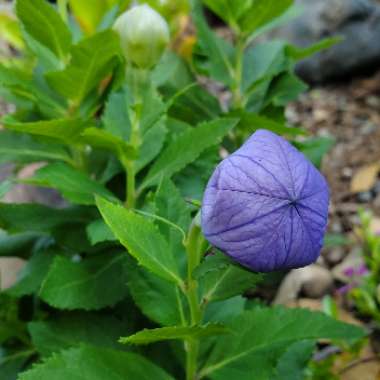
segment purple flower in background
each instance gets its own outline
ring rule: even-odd
[[[314,262],[319,255],[321,249],[328,216],[329,193],[327,184],[325,179],[306,157],[280,136],[265,130],[257,130],[243,146],[220,163],[214,172],[205,191],[202,208],[202,226],[203,232],[209,242],[229,255],[232,259],[254,271],[263,272],[302,267]]]

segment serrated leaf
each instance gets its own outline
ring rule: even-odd
[[[119,205],[114,204],[98,197],[97,203],[100,213],[107,224],[118,239],[128,250],[129,254],[133,256],[142,265],[152,272],[166,280],[171,281],[181,285],[182,281],[178,273],[178,269],[167,242],[159,232],[153,222]]]
[[[145,270],[135,262],[129,259],[127,263],[128,273],[128,286],[131,294],[134,301],[141,310],[143,314],[153,321],[161,325],[166,326],[178,325],[184,322],[185,309],[184,306],[185,302],[182,295],[175,284],[169,282]]]
[[[100,309],[107,306],[111,306],[125,297],[127,293],[125,266],[125,253],[114,254],[108,253],[100,256],[86,258],[76,262],[62,256],[57,256],[54,260],[47,275],[42,284],[40,291],[40,297],[51,306],[61,309],[67,309],[71,310],[75,309],[94,310]]]
[[[18,275],[17,281],[12,287],[7,290],[7,293],[13,296],[20,297],[26,295],[30,295],[38,290],[44,278],[47,273],[52,262],[54,257],[54,253],[48,250],[46,251],[44,250],[35,252],[26,264]]]
[[[79,105],[89,92],[98,86],[102,79],[113,70],[115,63],[114,58],[120,53],[119,40],[116,34],[112,31],[108,30],[82,40],[71,49],[71,61],[63,71],[50,72],[46,74],[46,78],[51,87],[64,97],[70,99],[75,105]]]
[[[86,229],[87,235],[92,245],[94,245],[101,242],[110,241],[115,241],[117,240],[111,230],[108,226],[102,219],[99,219],[92,222],[88,225]]]
[[[203,12],[200,0],[193,0],[192,17],[196,27],[200,53],[207,58],[206,64],[202,61],[199,63],[201,67],[201,71],[206,71],[209,76],[216,80],[228,85],[232,84],[234,48],[231,44],[216,35],[207,24]]]
[[[213,379],[225,379],[232,375],[241,379],[252,379],[258,364],[255,360],[257,354],[263,351],[267,351],[279,345],[288,344],[301,340],[333,339],[353,342],[364,337],[365,333],[362,329],[356,326],[343,323],[318,312],[313,312],[303,309],[287,309],[275,307],[259,309],[248,311],[238,317],[229,326],[233,333],[219,338],[210,355],[204,368],[201,372],[203,376],[207,376]]]
[[[147,344],[167,340],[184,340],[193,338],[195,339],[199,339],[212,336],[226,334],[229,332],[227,328],[220,324],[209,324],[202,326],[175,326],[152,329],[145,329],[136,333],[137,334],[122,338],[119,341],[124,344]]]
[[[244,293],[245,291],[254,287],[262,280],[262,275],[257,273],[253,273],[243,268],[232,263],[222,266],[220,259],[216,256],[207,258],[202,265],[207,265],[207,274],[202,276],[199,281],[199,285],[201,289],[202,301],[205,304],[209,302],[224,300]],[[215,261],[215,268],[210,271],[210,262]]]
[[[250,8],[239,21],[240,29],[247,34],[251,34],[256,31],[262,28],[267,24],[278,18],[286,12],[290,8],[293,3],[293,0],[253,0]]]
[[[92,219],[91,211],[80,208],[66,208],[62,209],[52,208],[37,204],[14,204],[0,203],[0,227],[11,232],[49,232],[66,224],[87,223]]]
[[[61,119],[31,122],[20,122],[10,117],[4,117],[2,120],[3,125],[8,129],[13,131],[27,133],[33,135],[53,138],[62,141],[67,144],[76,143],[76,140],[84,129],[88,126],[88,122],[81,119]]]
[[[256,113],[244,112],[240,112],[239,115],[241,118],[239,123],[239,127],[245,131],[250,134],[259,129],[266,129],[275,133],[282,135],[296,136],[301,135],[305,135],[305,131],[303,129],[294,127],[289,127],[286,125],[270,119],[264,116],[260,115]]]
[[[290,346],[280,358],[276,367],[275,371],[274,380],[304,380],[308,362],[311,358],[313,352],[315,348],[315,342],[311,341],[301,341],[295,343]]]
[[[26,135],[9,131],[0,131],[0,162],[24,162],[28,163],[32,161],[53,160],[59,160],[71,163],[72,160],[66,149],[59,145],[41,143]]]
[[[17,0],[16,5],[16,13],[21,22],[23,27],[27,33],[40,43],[48,48],[57,56],[61,59],[64,60],[69,51],[71,44],[71,36],[70,32],[58,13],[54,10],[50,4],[43,0]]]
[[[142,144],[139,150],[139,155],[135,163],[135,170],[137,174],[140,171],[154,159],[160,152],[164,144],[166,136],[167,130],[164,120],[162,119],[149,128],[142,138]]]
[[[148,173],[140,189],[141,190],[159,183],[162,178],[169,178],[174,174],[182,169],[187,165],[192,162],[207,148],[218,143],[237,123],[237,119],[218,119],[213,121],[200,124],[199,126],[187,131],[181,135],[164,150],[155,162]],[[195,140],[197,143],[193,144]]]
[[[113,135],[118,137],[126,141],[128,141],[130,137],[131,129],[131,123],[129,115],[129,109],[132,103],[132,94],[128,87],[126,86],[117,92],[113,92],[110,96],[106,104],[104,113],[102,117],[102,121],[105,129],[107,131]]]
[[[40,354],[47,356],[51,354],[83,343],[101,347],[116,348],[121,348],[117,342],[120,336],[125,333],[125,328],[121,321],[112,316],[82,312],[72,312],[74,313],[63,314],[53,319],[41,321],[33,321],[28,324],[28,329],[34,345]]]
[[[88,346],[84,346],[77,348],[73,348],[54,355],[40,364],[36,365],[31,369],[23,373],[19,376],[19,380],[52,380],[52,373],[55,380],[66,380],[70,379],[81,380],[118,380],[122,379],[157,380],[174,380],[166,372],[141,356],[134,353],[113,350]]]
[[[84,142],[95,147],[108,150],[112,152],[121,158],[135,159],[137,154],[134,148],[131,144],[127,143],[120,138],[102,129],[91,127],[93,128],[88,128],[82,133],[81,138]]]
[[[205,303],[227,299],[242,294],[247,290],[254,287],[259,282],[263,279],[261,274],[251,272],[242,267],[238,266],[233,263],[228,263],[224,262],[216,255],[205,259],[205,260],[198,269],[198,276],[199,272],[203,273],[199,280],[199,285],[201,289],[201,294],[202,302]],[[207,268],[201,268],[204,264]],[[212,268],[212,263],[214,264],[214,268]]]
[[[95,196],[101,196],[116,201],[116,197],[108,190],[104,186],[93,180],[85,174],[63,163],[55,163],[43,167],[36,172],[35,175],[28,179],[26,182],[32,184],[56,189],[60,191],[63,196],[75,204],[91,205],[95,204]]]

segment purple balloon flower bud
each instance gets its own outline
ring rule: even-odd
[[[257,130],[243,146],[220,163],[214,172],[205,191],[202,208],[202,229],[207,240],[230,256],[233,260],[255,271],[266,272],[284,269],[303,267],[315,261],[319,255],[322,245],[328,217],[329,189],[325,179],[306,157],[280,136],[265,130]]]

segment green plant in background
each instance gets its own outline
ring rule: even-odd
[[[62,208],[38,204],[0,204],[0,255],[20,257],[27,261],[15,285],[1,293],[0,328],[0,379],[42,380],[85,379],[222,379],[226,378],[257,379],[281,378],[290,371],[301,379],[319,337],[354,343],[365,335],[361,329],[339,322],[320,313],[253,306],[241,295],[260,281],[262,276],[248,271],[218,254],[205,257],[208,247],[200,231],[198,209],[206,182],[219,159],[220,142],[229,150],[258,128],[265,128],[290,137],[305,134],[301,129],[285,126],[283,114],[284,106],[306,88],[292,72],[295,61],[329,44],[325,42],[313,48],[301,51],[282,42],[253,43],[255,37],[287,17],[292,1],[207,1],[203,2],[229,24],[236,35],[236,45],[217,37],[207,24],[199,1],[192,2],[192,16],[197,32],[197,44],[192,62],[187,63],[172,51],[160,56],[167,39],[167,31],[162,17],[144,5],[154,24],[135,21],[148,35],[125,41],[126,34],[136,32],[123,24],[128,1],[94,1],[92,5],[78,1],[60,1],[55,8],[44,0],[16,0],[15,9],[22,38],[16,63],[9,59],[0,66],[0,89],[2,97],[16,105],[16,112],[1,119],[5,129],[0,132],[0,161],[15,163],[14,176],[0,185],[0,196],[13,189],[19,169],[31,162],[45,163],[25,183],[56,190],[66,201]],[[232,92],[232,102],[225,107],[196,80],[199,73],[224,84]],[[147,43],[156,53],[145,57]],[[308,148],[320,161],[320,156],[309,144]]]
[[[380,290],[379,286],[380,276],[380,234],[371,227],[372,221],[372,213],[360,209],[359,213],[361,225],[357,232],[362,246],[362,253],[364,262],[359,268],[347,268],[345,273],[350,279],[349,284],[342,289],[348,293],[358,310],[362,315],[372,317],[378,324],[380,321]]]

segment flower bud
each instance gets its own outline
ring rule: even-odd
[[[163,17],[149,6],[145,4],[131,9],[119,16],[114,25],[114,29],[119,33],[122,47],[126,60],[134,64],[140,68],[147,69],[157,64],[169,42],[170,37],[168,25]]]
[[[327,223],[329,196],[329,190],[325,179],[306,157],[280,136],[265,130],[257,130],[243,146],[220,163],[209,181],[202,204],[202,231],[209,242],[229,255],[233,260],[255,271],[263,272],[302,267],[314,262],[319,256]]]

